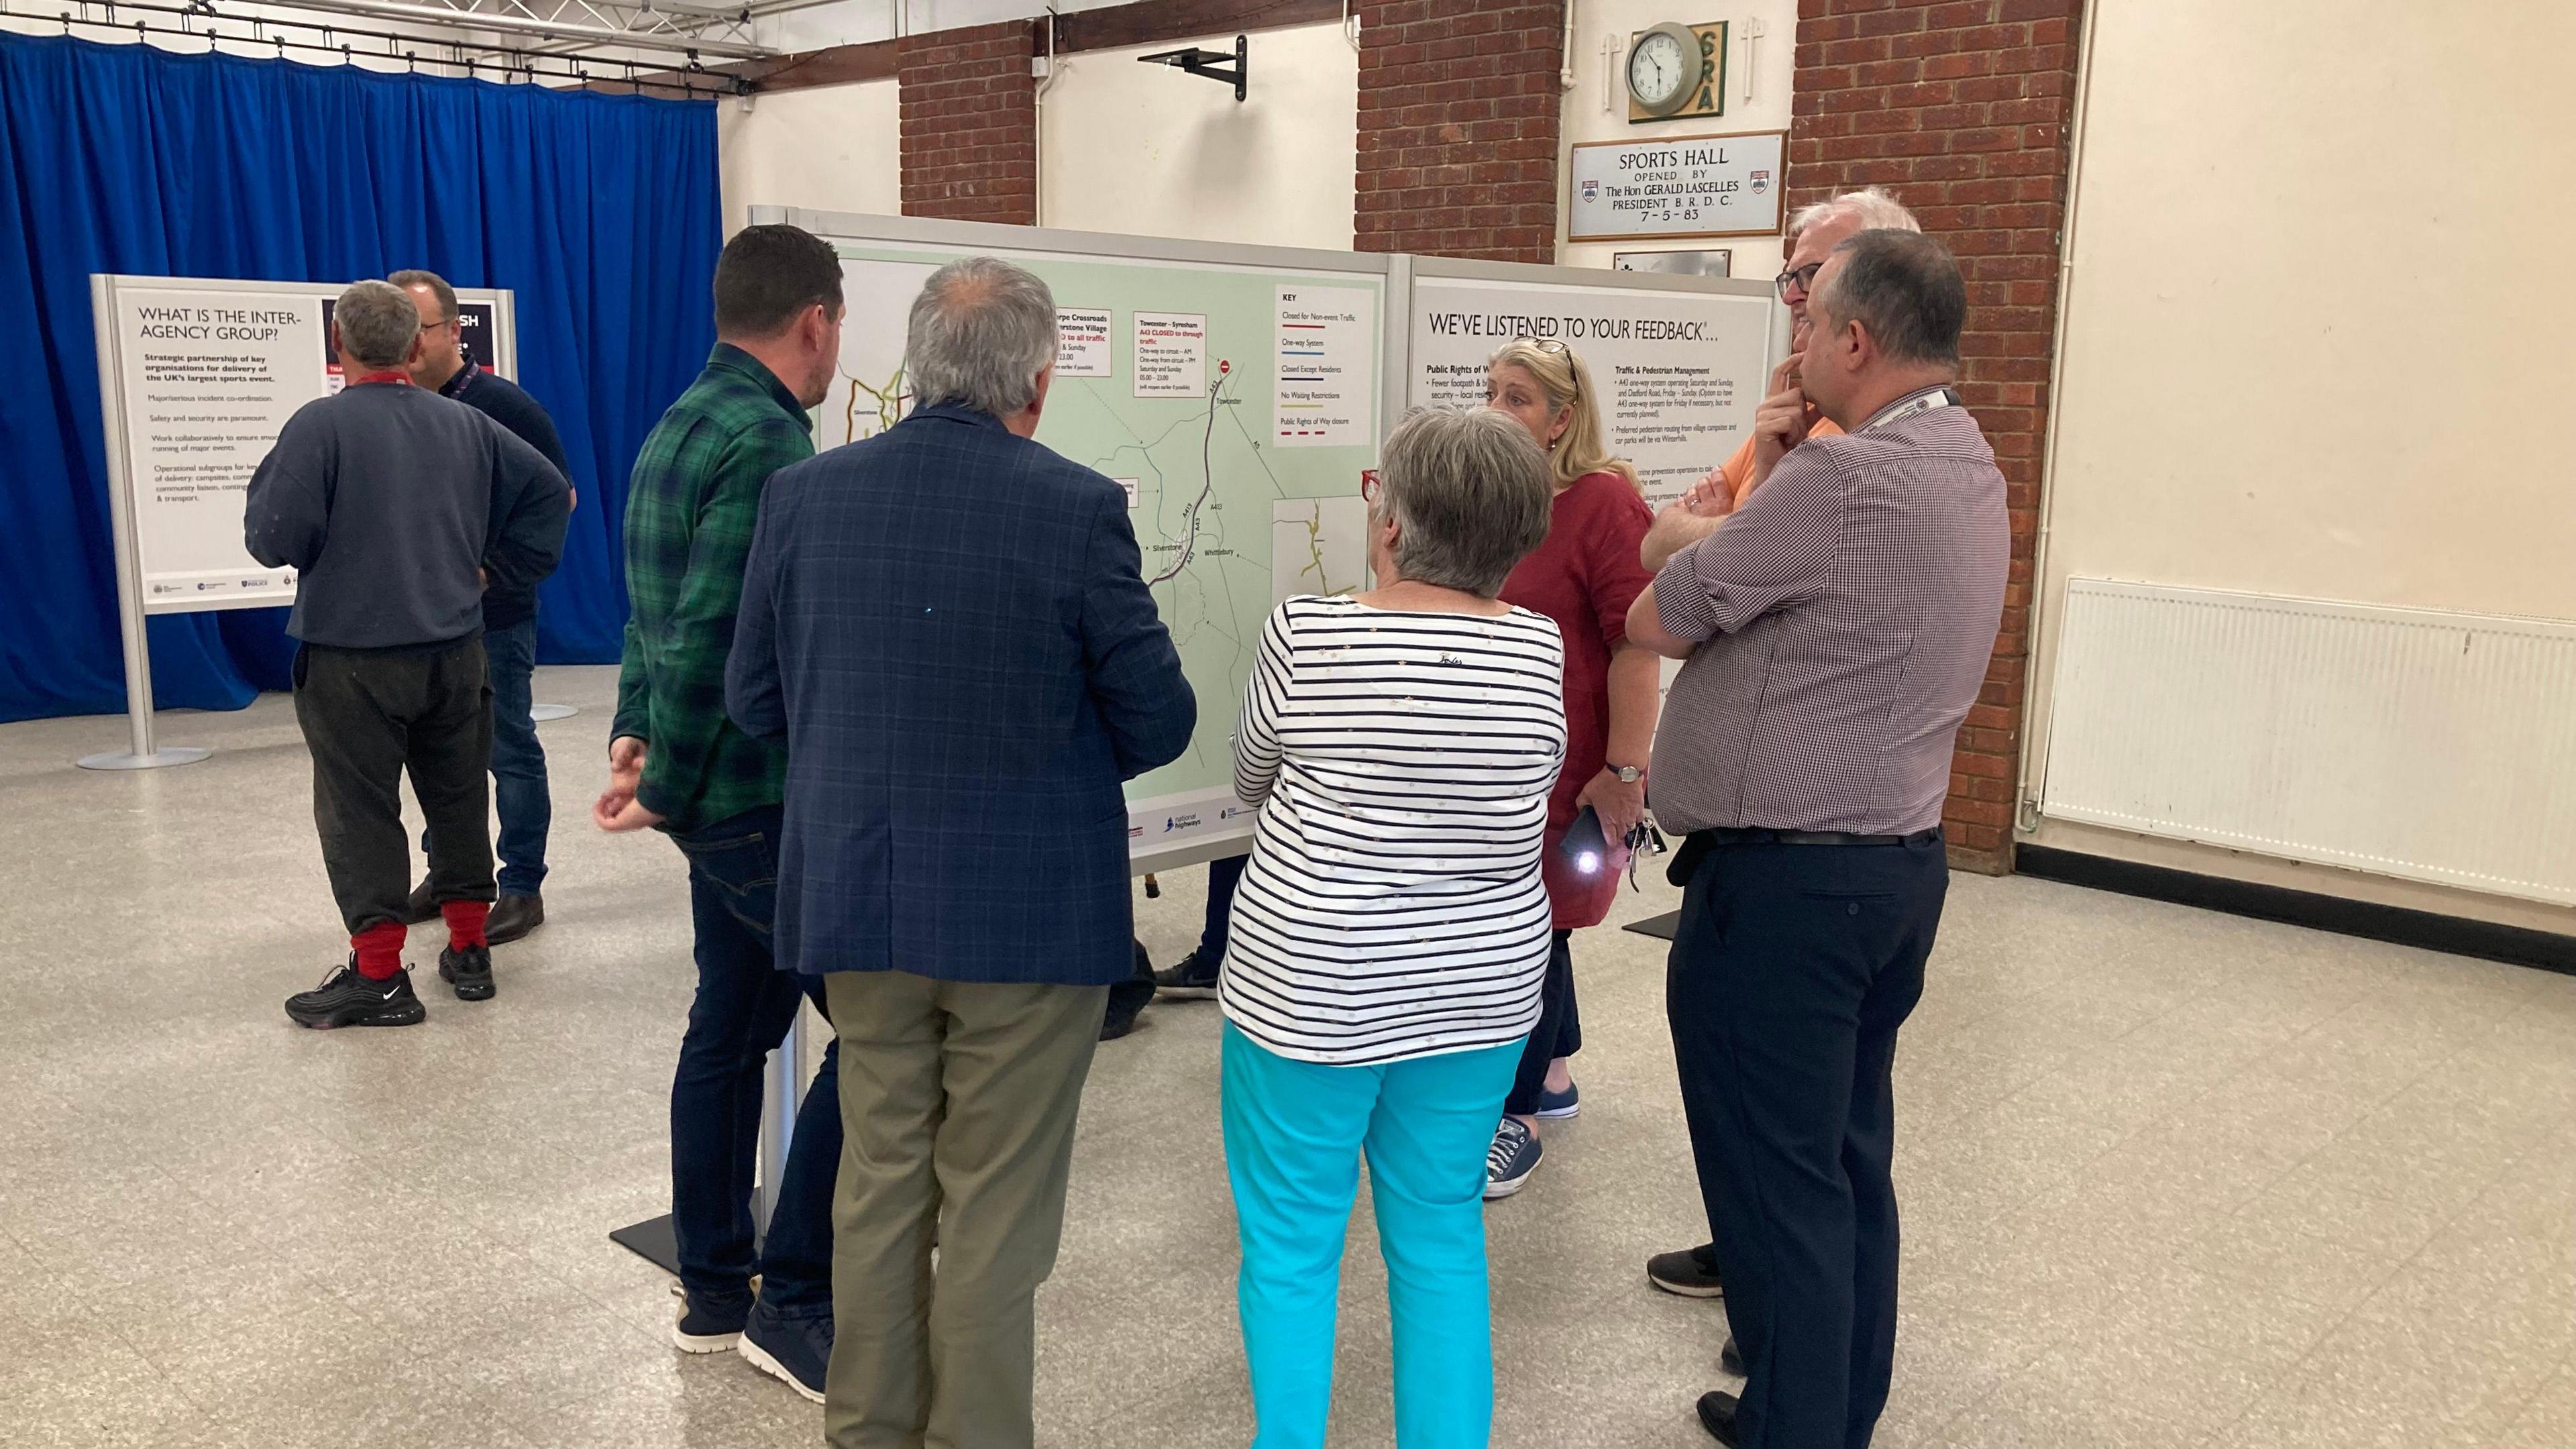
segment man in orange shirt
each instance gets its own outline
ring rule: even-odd
[[[1889,193],[1873,186],[1810,205],[1792,218],[1786,240],[1787,262],[1774,287],[1792,313],[1792,351],[1773,371],[1752,432],[1736,452],[1661,513],[1642,547],[1642,561],[1649,570],[1659,570],[1676,552],[1705,535],[1767,477],[1782,455],[1806,438],[1832,436],[1842,431],[1806,400],[1796,371],[1808,337],[1807,292],[1824,261],[1841,242],[1862,230],[1880,228],[1919,232],[1921,228],[1914,216]]]

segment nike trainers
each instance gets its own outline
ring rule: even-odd
[[[1517,1193],[1541,1161],[1543,1145],[1529,1127],[1515,1118],[1507,1116],[1502,1119],[1489,1149],[1487,1181],[1482,1194],[1487,1201],[1496,1200]]]
[[[1183,999],[1205,999],[1217,997],[1219,990],[1219,961],[1204,959],[1198,951],[1194,950],[1172,967],[1154,973],[1153,980],[1160,995]]]
[[[290,996],[285,1003],[286,1014],[297,1024],[308,1028],[326,1029],[352,1025],[389,1027],[415,1025],[425,1020],[425,1010],[412,988],[408,968],[387,981],[372,980],[357,971],[354,952],[348,961],[328,974],[317,988]]]
[[[442,949],[438,964],[439,976],[449,983],[459,1001],[480,1001],[492,999],[496,991],[489,948],[485,946],[458,948],[451,946]]]
[[[1721,1298],[1724,1293],[1713,1243],[1655,1255],[1648,1260],[1647,1271],[1651,1284],[1664,1291],[1682,1296],[1708,1299]]]
[[[805,1399],[818,1404],[825,1402],[825,1377],[833,1350],[835,1321],[830,1311],[791,1314],[774,1311],[764,1299],[755,1301],[737,1348],[741,1356],[751,1365],[785,1383]]]

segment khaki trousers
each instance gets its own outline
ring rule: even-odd
[[[826,1383],[826,1434],[831,1449],[1025,1449],[1033,1444],[1034,1292],[1052,1271],[1059,1247],[1078,1104],[1104,1015],[1108,988],[944,982],[900,972],[841,972],[824,977],[839,1053],[844,1144],[834,1212],[835,1347]]]

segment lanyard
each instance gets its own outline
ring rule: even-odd
[[[457,372],[439,390],[442,395],[452,399],[457,398],[474,377],[478,370],[478,365],[468,358]]]
[[[1943,386],[1894,404],[1877,415],[1864,425],[1863,431],[1887,426],[1919,414],[1939,408],[1962,405],[1962,400],[1953,388]]]
[[[407,373],[399,371],[381,371],[363,374],[351,380],[349,385],[353,386],[375,384],[392,384],[406,386],[412,385]]]

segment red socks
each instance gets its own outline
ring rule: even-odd
[[[449,901],[441,904],[440,911],[450,935],[449,947],[459,950],[486,946],[486,924],[491,907],[489,902],[475,901]]]
[[[401,922],[383,922],[365,929],[350,938],[359,972],[369,980],[391,980],[401,972],[401,955],[406,937],[406,928]]]

